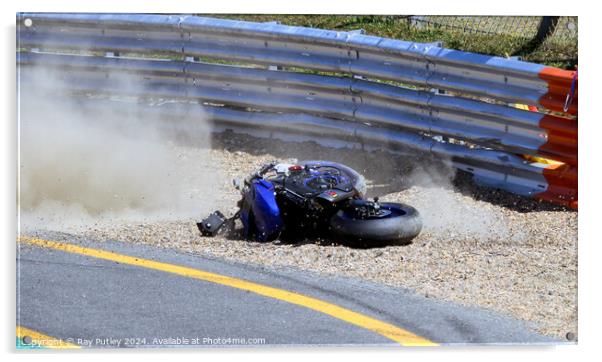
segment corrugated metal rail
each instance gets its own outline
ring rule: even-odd
[[[189,102],[147,108],[148,112],[162,112],[169,117],[204,113],[211,115],[217,129],[229,128],[239,132],[256,133],[268,130],[269,135],[287,139],[303,137],[331,145],[389,147],[432,153],[450,160],[457,167],[474,174],[477,181],[523,195],[532,196],[575,207],[577,198],[577,119],[577,92],[565,114],[532,112],[508,106],[508,102],[518,102],[561,112],[574,79],[573,73],[540,65],[440,48],[432,44],[413,43],[364,35],[360,32],[342,32],[286,26],[273,23],[255,23],[188,16],[100,14],[22,14],[18,16],[18,60],[22,84],[34,83],[36,69],[59,74],[68,94],[121,95],[152,99],[192,100],[198,103],[195,109]],[[522,154],[562,161],[554,166],[527,161]],[[431,88],[448,90],[447,96],[430,92]],[[265,65],[279,66],[281,70],[268,70]],[[244,108],[252,111],[233,110],[226,107]],[[107,57],[105,51],[120,55]],[[58,92],[52,87],[49,94]]]

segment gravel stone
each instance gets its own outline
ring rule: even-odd
[[[408,246],[392,246],[376,249],[353,249],[328,240],[305,240],[294,244],[286,242],[260,243],[243,240],[240,234],[202,238],[195,223],[207,215],[188,219],[116,224],[109,227],[99,224],[80,231],[81,235],[99,240],[119,240],[146,244],[255,264],[271,266],[290,266],[322,273],[357,277],[390,285],[406,287],[428,296],[491,309],[522,319],[538,332],[558,338],[574,337],[577,330],[577,212],[562,207],[476,186],[467,175],[454,173],[444,162],[410,157],[391,157],[388,153],[333,150],[308,142],[295,146],[274,140],[265,140],[231,134],[215,136],[210,154],[213,165],[219,166],[220,188],[214,191],[221,195],[219,207],[227,216],[234,213],[239,195],[230,182],[232,178],[245,176],[262,164],[276,159],[291,162],[304,159],[327,159],[347,164],[366,176],[369,197],[379,196],[382,201],[409,203],[418,209],[424,220],[423,232]],[[196,148],[182,146],[182,152],[190,160],[195,160]]]

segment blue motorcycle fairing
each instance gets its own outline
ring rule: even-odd
[[[251,191],[244,195],[243,202],[241,208],[240,217],[243,227],[244,237],[248,239],[251,235],[251,227],[250,222],[253,220],[250,220],[251,209],[253,196]]]
[[[245,197],[240,217],[244,227],[245,236],[250,238],[251,228],[254,228],[257,233],[256,237],[258,241],[268,241],[277,237],[283,229],[283,221],[280,214],[280,210],[277,204],[275,194],[274,185],[270,182],[263,179],[258,179],[251,183],[251,190]],[[251,212],[253,217],[250,217]]]

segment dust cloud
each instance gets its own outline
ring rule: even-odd
[[[136,111],[144,105],[114,101],[103,102],[103,107],[88,108],[76,97],[66,97],[59,95],[71,86],[57,74],[50,74],[45,70],[22,67],[19,88],[19,195],[20,229],[46,229],[70,231],[95,224],[179,219],[199,217],[213,208],[217,197],[215,190],[219,179],[219,170],[212,161],[210,155],[210,127],[205,119],[179,120],[177,130],[171,121]],[[194,139],[194,150],[186,149],[178,142],[179,133],[187,129],[191,132],[185,136]],[[136,91],[136,83],[115,84],[132,92]]]
[[[418,209],[422,217],[424,226],[423,230],[433,233],[454,236],[472,237],[481,241],[502,240],[508,238],[517,238],[521,236],[511,232],[503,214],[500,210],[485,202],[474,202],[469,196],[465,196],[454,190],[453,180],[455,176],[455,169],[448,167],[435,167],[431,165],[418,166],[408,175],[409,183],[419,188],[411,200],[412,205]]]

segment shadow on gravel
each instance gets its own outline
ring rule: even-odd
[[[524,213],[546,211],[564,211],[577,212],[576,210],[548,202],[533,199],[516,195],[502,190],[480,186],[475,183],[469,173],[458,171],[453,180],[454,189],[459,192],[476,200],[488,202],[517,212]]]
[[[380,196],[405,190],[414,186],[429,188],[440,186],[424,184],[418,179],[410,177],[413,172],[420,169],[428,169],[435,170],[439,173],[453,175],[452,179],[443,183],[455,191],[479,201],[483,201],[521,213],[548,211],[569,211],[576,212],[575,210],[551,203],[517,195],[501,190],[477,185],[470,174],[463,171],[457,171],[440,160],[427,156],[420,157],[415,155],[400,156],[396,157],[385,151],[370,151],[328,148],[311,141],[301,142],[292,144],[280,140],[262,138],[228,132],[212,135],[212,148],[232,152],[243,152],[256,156],[269,155],[279,159],[294,158],[298,160],[322,159],[342,163],[353,168],[370,179],[372,183],[368,185],[368,197]],[[176,142],[189,146],[196,147],[200,146],[193,135],[181,135]]]
[[[502,190],[479,186],[473,180],[471,174],[461,171],[455,172],[449,166],[438,160],[428,157],[407,156],[403,157],[392,157],[389,153],[382,151],[369,151],[342,149],[333,149],[321,146],[314,142],[302,142],[293,146],[289,143],[273,139],[265,139],[231,133],[221,133],[213,136],[213,148],[226,150],[230,152],[240,151],[255,155],[263,155],[267,154],[282,158],[311,159],[324,159],[342,163],[355,169],[372,180],[372,184],[368,185],[368,197],[380,196],[405,190],[415,185],[426,187],[408,176],[416,169],[426,167],[447,172],[454,175],[450,185],[455,191],[479,201],[483,201],[518,212],[524,213],[546,211],[576,211],[568,208],[550,203],[516,195]]]
[[[417,157],[396,158],[383,151],[377,151],[369,152],[360,150],[340,149],[335,149],[322,146],[314,142],[289,143],[274,139],[267,139],[251,137],[227,132],[212,136],[213,148],[226,150],[230,152],[243,152],[258,156],[267,154],[280,158],[293,158],[300,160],[322,159],[341,163],[351,167],[375,182],[375,187],[370,188],[372,192],[377,188],[379,192],[376,196],[394,191],[399,191],[411,186],[406,178],[401,177],[410,173],[414,165],[420,162]]]

